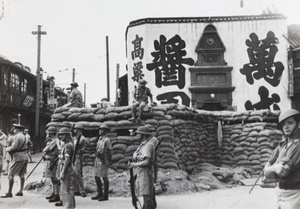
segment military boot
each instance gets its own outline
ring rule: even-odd
[[[49,202],[56,202],[60,201],[60,196],[59,195],[55,195],[53,198],[49,199]]]

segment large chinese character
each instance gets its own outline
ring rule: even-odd
[[[260,101],[254,104],[253,105],[251,101],[246,101],[245,106],[246,110],[257,110],[268,109],[272,109],[269,107],[273,106],[273,110],[280,110],[279,106],[275,103],[279,103],[281,99],[280,99],[279,95],[275,93],[270,96],[267,88],[263,86],[261,86],[258,91],[258,93],[260,97]]]
[[[284,67],[281,62],[274,62],[275,57],[278,50],[276,45],[274,45],[278,43],[278,40],[273,32],[269,31],[265,40],[259,40],[257,35],[254,33],[250,34],[250,40],[248,39],[246,40],[246,44],[249,48],[247,50],[250,63],[244,65],[242,69],[239,69],[241,73],[246,76],[246,79],[249,84],[254,84],[254,79],[258,80],[263,78],[271,85],[275,87],[279,85],[282,74]]]
[[[160,87],[164,86],[177,85],[181,90],[185,85],[185,68],[182,64],[193,65],[195,61],[191,58],[182,58],[187,54],[185,50],[183,50],[186,46],[185,42],[181,38],[179,35],[175,35],[174,37],[167,41],[165,36],[161,35],[160,37],[160,41],[155,40],[154,45],[155,51],[150,54],[154,57],[153,63],[147,64],[147,68],[150,72],[155,69],[156,81],[156,86],[160,88]]]
[[[143,79],[144,75],[142,72],[142,70],[143,66],[141,60],[140,62],[134,63],[133,70],[133,75],[132,80],[137,82],[142,79]]]
[[[183,105],[188,106],[190,105],[190,98],[183,92],[169,92],[161,94],[160,93],[157,97],[157,100],[162,102],[161,103],[161,104],[165,104],[172,103],[178,104],[179,103],[179,99],[178,101],[177,97],[180,97]]]
[[[141,61],[143,58],[144,54],[144,50],[141,46],[141,42],[143,41],[143,38],[138,36],[139,35],[136,35],[136,39],[132,41],[133,46],[134,44],[134,50],[131,52],[132,58],[133,61],[136,57],[139,57]]]

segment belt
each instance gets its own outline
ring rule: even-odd
[[[293,183],[279,183],[279,187],[280,189],[291,190],[295,190],[300,189],[300,182],[297,182]]]

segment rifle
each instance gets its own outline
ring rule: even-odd
[[[137,176],[133,174],[133,168],[130,168],[130,180],[129,180],[131,192],[132,200],[132,205],[133,205],[135,209],[138,209],[137,202],[139,201],[136,195],[135,190],[135,183]]]
[[[54,159],[50,164],[48,168],[50,171],[54,171],[53,170],[57,163],[59,159],[59,157],[58,157]]]
[[[265,170],[262,170],[259,176],[256,180],[254,184],[251,188],[249,192],[249,195],[251,193],[254,188],[261,177],[263,175],[264,171]]]
[[[26,181],[27,180],[36,168],[44,158],[46,156],[42,156],[42,157],[36,165],[32,170],[28,176],[26,177]]]

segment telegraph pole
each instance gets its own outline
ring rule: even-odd
[[[109,102],[110,100],[110,85],[109,78],[110,80],[109,76],[110,78],[109,73],[109,51],[108,36],[106,36],[106,47],[107,63],[107,98]]]
[[[119,64],[117,64],[116,73],[116,105],[118,108],[119,104]]]
[[[41,41],[41,35],[46,35],[46,33],[45,31],[41,31],[41,25],[38,25],[38,31],[32,31],[33,36],[34,35],[37,35],[38,42],[37,51],[37,70],[36,74],[37,74],[36,80],[37,78],[36,85],[36,104],[35,121],[35,132],[36,140],[39,134],[39,114],[40,102],[41,82],[43,82],[39,79],[41,79],[40,70],[40,59]]]
[[[75,82],[75,68],[73,68],[72,78],[72,82]]]

